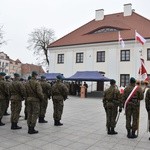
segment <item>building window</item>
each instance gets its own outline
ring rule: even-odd
[[[128,74],[121,74],[120,77],[120,86],[123,86],[124,87],[128,85],[129,83],[130,75]]]
[[[102,28],[98,30],[94,31],[94,33],[101,33],[114,32],[118,32],[118,29],[111,27],[104,27],[106,28]]]
[[[98,51],[97,54],[97,62],[105,62],[105,51]]]
[[[121,61],[130,61],[130,50],[121,50]]]
[[[147,51],[147,60],[150,60],[150,48],[148,48]]]
[[[8,66],[8,63],[6,63],[6,66]]]
[[[83,53],[76,53],[76,63],[83,63]]]
[[[58,56],[57,63],[60,64],[64,63],[64,54],[58,54]]]
[[[4,62],[2,62],[2,67],[6,67],[4,65]]]

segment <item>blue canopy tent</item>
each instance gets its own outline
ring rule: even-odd
[[[47,80],[56,80],[58,78],[55,78],[59,75],[63,75],[60,73],[44,73],[46,74],[42,74],[46,77]]]
[[[74,81],[72,80],[77,81],[108,81],[112,80],[102,75],[100,72],[96,71],[77,71],[74,75],[68,78],[65,78],[65,80],[71,80]]]

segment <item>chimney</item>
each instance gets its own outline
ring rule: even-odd
[[[124,4],[124,16],[131,16],[132,14],[132,4],[130,3],[128,4]]]
[[[104,18],[104,9],[98,9],[100,10],[96,10],[95,13],[95,20],[97,21],[105,19]]]

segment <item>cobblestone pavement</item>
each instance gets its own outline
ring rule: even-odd
[[[48,120],[48,123],[42,124],[37,123],[36,129],[39,131],[39,134],[31,135],[27,134],[27,124],[24,118],[23,108],[21,114],[21,116],[18,125],[22,126],[22,129],[14,131],[10,129],[11,124],[10,123],[10,116],[4,116],[2,120],[6,125],[0,127],[0,150],[61,150],[149,150],[150,148],[149,133],[146,132],[147,126],[147,113],[145,109],[144,101],[141,102],[140,121],[140,126],[139,135],[137,139],[128,139],[126,136],[125,122],[125,118],[124,111],[121,113],[116,129],[119,133],[116,135],[107,135],[106,131],[105,122],[105,112],[103,108],[101,99],[95,98],[84,98],[74,97],[70,96],[65,102],[63,117],[62,118],[63,126],[57,127],[53,125],[53,114],[52,116],[53,109],[52,102],[50,99],[45,119]]]

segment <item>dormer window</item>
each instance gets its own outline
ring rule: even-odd
[[[115,28],[111,27],[104,27],[106,28],[102,28],[95,31],[92,33],[100,33],[113,32],[118,32],[119,30]]]

